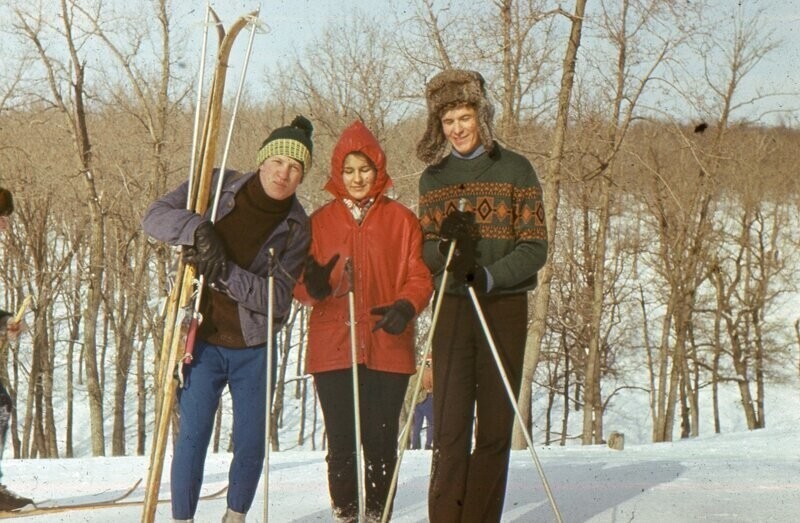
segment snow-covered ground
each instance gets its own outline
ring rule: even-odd
[[[727,382],[720,387],[720,436],[713,433],[709,388],[701,388],[700,437],[679,441],[677,426],[673,443],[649,444],[651,428],[647,393],[640,388],[623,389],[609,402],[604,418],[605,435],[617,430],[626,434],[626,448],[619,452],[600,445],[582,447],[575,437],[580,433],[581,413],[571,412],[568,445],[544,446],[544,390],[538,385],[534,390],[534,435],[536,450],[561,513],[566,523],[589,522],[679,523],[684,522],[800,522],[800,386],[795,363],[788,363],[781,382],[767,384],[765,396],[766,430],[747,431],[736,385]],[[75,503],[112,497],[125,491],[147,473],[148,457],[91,458],[88,430],[75,432],[76,459],[28,460],[11,459],[10,447],[2,463],[3,483],[11,490],[39,501],[57,500]],[[324,451],[310,449],[311,420],[307,420],[305,444],[298,446],[299,402],[289,400],[284,411],[280,439],[282,451],[270,453],[269,519],[272,523],[331,521]],[[556,521],[529,451],[513,451],[503,522],[527,523]],[[431,451],[406,451],[403,459],[393,522],[427,522],[427,493]],[[106,509],[84,510],[26,517],[25,521],[139,523],[142,505],[130,504]],[[209,453],[205,473],[204,492],[214,492],[226,486],[230,455]],[[195,522],[219,522],[226,506],[224,497],[200,502]],[[247,519],[249,523],[264,522],[264,496],[262,484]],[[89,427],[85,402],[76,400],[76,427]],[[156,522],[171,522],[171,508],[168,501],[159,505]],[[161,498],[169,498],[169,455],[164,469]],[[317,448],[321,446],[322,419],[318,415],[314,432]],[[140,485],[127,500],[142,500],[144,485]],[[560,407],[553,410],[553,422],[560,424]],[[133,431],[129,431],[129,450],[135,447]],[[229,434],[225,430],[220,448],[226,448]],[[307,409],[314,409],[313,394],[307,400]],[[226,394],[222,405],[230,404]]]
[[[703,437],[666,444],[627,445],[622,452],[599,446],[536,447],[564,522],[769,522],[800,521],[800,437],[796,428],[800,413],[795,410],[794,423],[778,428]],[[3,463],[4,479],[12,490],[41,499],[74,497],[84,502],[89,494],[103,493],[110,495],[124,491],[146,473],[147,459],[138,457],[43,460],[7,460]],[[324,458],[322,451],[289,451],[270,454],[269,520],[275,522],[330,521]],[[513,452],[503,522],[553,522],[555,518],[528,450]],[[426,522],[426,496],[431,451],[407,451],[404,455],[393,522]],[[141,506],[136,505],[29,517],[26,521],[140,522]],[[207,463],[204,490],[210,493],[226,485],[228,454],[210,454]],[[226,506],[224,498],[200,502],[195,522],[219,522]],[[263,522],[263,484],[248,517],[248,522]],[[171,521],[169,503],[159,505],[156,521]],[[168,474],[165,475],[161,496],[168,497]],[[142,486],[129,499],[142,499]]]

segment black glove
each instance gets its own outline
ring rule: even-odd
[[[459,240],[473,235],[475,226],[475,216],[473,212],[465,211],[453,210],[444,219],[440,227],[439,233],[441,238],[445,240],[450,240],[454,239]]]
[[[446,269],[451,272],[461,274],[465,274],[473,269],[476,264],[476,260],[479,254],[478,254],[474,241],[469,240],[464,242],[457,242],[453,255]]]
[[[323,267],[313,257],[309,255],[306,261],[304,272],[304,283],[309,295],[316,300],[322,300],[331,294],[332,290],[331,286],[329,282],[330,275],[340,256],[337,252]]]
[[[185,263],[194,264],[198,273],[204,276],[206,283],[213,283],[220,277],[224,278],[227,274],[227,257],[223,243],[221,239],[215,230],[212,223],[207,221],[201,223],[194,232],[195,246],[184,248],[183,259]]]
[[[463,285],[468,285],[472,287],[478,295],[482,295],[488,293],[488,277],[487,270],[482,265],[474,264],[469,267],[459,267],[452,269],[453,283],[451,288],[456,289]]]
[[[374,315],[381,315],[383,316],[375,325],[372,331],[374,332],[381,328],[388,333],[394,335],[398,335],[404,331],[409,321],[414,317],[415,313],[414,307],[406,299],[400,299],[391,305],[372,308],[370,313]]]
[[[474,252],[477,241],[480,237],[475,222],[475,216],[473,212],[453,210],[442,222],[439,233],[441,238],[439,245],[439,249],[441,254],[446,257],[452,240],[456,240],[457,250],[463,250]]]

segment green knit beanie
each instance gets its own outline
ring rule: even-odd
[[[289,126],[280,127],[272,131],[268,137],[262,144],[257,155],[257,166],[261,165],[266,159],[278,155],[284,155],[303,163],[304,173],[311,169],[313,145],[312,138],[313,126],[310,121],[301,115],[297,115]]]

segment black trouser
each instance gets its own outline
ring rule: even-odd
[[[5,387],[0,382],[0,461],[2,458],[5,446],[10,419],[13,407],[12,400]],[[0,480],[2,477],[2,471],[0,471]]]
[[[409,379],[409,375],[370,370],[360,364],[358,368],[359,379],[360,423],[364,459],[366,494],[366,511],[369,516],[380,518],[387,496],[397,457],[397,443],[400,413]],[[355,424],[351,368],[314,374],[315,384],[323,412],[328,441],[328,452],[327,457],[329,490],[335,515],[345,520],[357,518],[358,512],[358,492],[355,453]]]
[[[429,495],[429,520],[438,523],[461,522],[491,523],[500,521],[504,502],[514,411],[471,300],[468,296],[445,295],[433,340],[434,404],[434,445]],[[516,397],[520,384],[527,328],[527,294],[481,298],[482,309]],[[474,413],[478,419],[475,425],[475,447],[472,449]]]

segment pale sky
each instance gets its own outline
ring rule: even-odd
[[[266,71],[275,70],[280,60],[291,56],[293,47],[302,51],[334,18],[347,16],[356,8],[379,17],[384,14],[391,19],[393,10],[406,5],[412,10],[414,3],[389,0],[270,0],[259,3],[263,6],[260,18],[269,28],[269,33],[256,35],[254,56],[248,71],[261,78]],[[773,31],[774,36],[782,40],[781,48],[763,60],[742,84],[740,96],[751,96],[759,90],[773,92],[800,93],[800,8],[800,0],[718,0],[721,14],[726,8],[732,11],[741,5],[746,11],[769,6],[765,19],[767,29]],[[233,0],[220,1],[211,3],[226,25],[230,24],[235,18],[258,7],[259,1]],[[782,108],[796,108],[794,120],[796,126],[800,120],[800,97],[795,94],[770,98],[749,109],[754,115]],[[204,3],[193,0],[175,0],[174,12],[188,20],[193,18],[200,34]],[[571,9],[573,1],[561,2],[565,9]],[[598,3],[589,0],[587,10]]]

